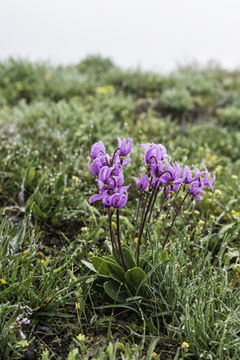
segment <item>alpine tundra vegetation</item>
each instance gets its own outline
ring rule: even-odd
[[[122,70],[110,60],[95,56],[89,56],[78,64],[69,66],[55,66],[45,63],[34,63],[24,60],[9,59],[0,63],[0,153],[1,157],[0,202],[0,359],[42,359],[148,360],[153,359],[179,360],[183,359],[240,360],[240,244],[239,240],[240,220],[240,71],[228,71],[212,65],[204,68],[194,65],[181,68],[170,74],[163,75],[137,70]]]

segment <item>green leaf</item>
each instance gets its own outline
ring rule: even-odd
[[[101,275],[110,276],[110,273],[109,268],[105,260],[102,258],[95,256],[93,257],[92,258],[92,264],[96,271]]]
[[[44,220],[48,219],[47,218],[47,214],[44,213],[36,203],[34,203],[33,208],[33,210],[34,214],[38,216]]]
[[[63,175],[61,175],[56,179],[55,184],[55,188],[56,192],[58,192],[63,188],[64,184],[64,179]]]
[[[81,260],[82,263],[91,270],[91,271],[96,272],[96,270],[93,265],[89,262],[84,260]]]
[[[125,244],[123,244],[122,249],[122,253],[126,264],[128,269],[130,269],[136,266],[135,258],[133,253],[131,249]],[[116,263],[121,263],[121,258],[120,254],[119,249],[115,249],[114,259],[118,262]]]
[[[125,279],[131,290],[134,291],[135,294],[136,292],[143,281],[146,275],[146,274],[142,269],[138,267],[135,267],[131,269],[127,271],[127,272],[125,275]]]
[[[149,259],[151,255],[150,251],[146,251],[144,255],[140,257],[139,266],[140,268],[144,269],[144,267],[148,265],[149,261]]]
[[[124,279],[125,274],[124,270],[120,265],[115,262],[114,262],[111,260],[105,260],[106,263],[110,272],[111,276],[116,280],[121,281],[119,282],[124,282],[125,277]]]
[[[116,302],[125,302],[126,297],[127,297],[126,291],[123,285],[113,280],[108,280],[110,281],[106,281],[103,286],[105,291],[110,298]]]
[[[32,167],[31,167],[28,172],[28,181],[30,184],[33,180],[35,176],[35,169]]]
[[[137,266],[136,265],[136,264],[134,255],[132,251],[128,246],[124,244],[122,247],[122,250],[125,261],[128,269],[130,269]]]
[[[115,263],[116,263],[115,257],[114,259],[111,255],[109,256],[103,256],[102,258],[107,261],[109,261]]]
[[[160,259],[164,262],[168,261],[169,258],[168,253],[165,249],[164,252],[163,250],[160,256]]]
[[[220,237],[224,235],[224,233],[229,232],[227,233],[231,233],[232,230],[235,224],[236,223],[231,223],[229,224],[228,224],[222,227],[223,228],[219,231],[219,235]]]
[[[159,340],[158,338],[153,340],[152,341],[149,346],[148,348],[147,357],[146,355],[146,360],[151,360],[153,358],[152,355],[154,351]]]
[[[68,355],[67,360],[80,360],[81,358],[79,352],[77,348],[76,348],[72,350],[71,350],[69,354]]]

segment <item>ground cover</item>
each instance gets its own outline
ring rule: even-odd
[[[0,152],[1,156],[0,185],[0,242],[0,353],[2,359],[137,359],[240,359],[239,325],[240,318],[239,301],[239,284],[240,172],[240,72],[229,72],[212,65],[204,69],[194,66],[189,66],[166,76],[138,71],[128,71],[118,68],[110,60],[97,57],[89,57],[77,65],[65,67],[55,67],[48,64],[34,64],[27,61],[11,59],[0,64]],[[213,192],[206,192],[202,201],[193,201],[185,204],[169,238],[164,259],[155,255],[162,245],[161,231],[164,219],[160,217],[158,222],[149,228],[154,273],[147,279],[148,298],[131,297],[121,303],[112,300],[105,292],[97,275],[83,263],[91,263],[93,257],[108,256],[110,242],[107,213],[99,204],[89,205],[88,200],[97,190],[97,185],[88,168],[89,153],[93,143],[102,140],[112,154],[118,138],[133,138],[132,160],[125,173],[125,182],[131,185],[128,202],[121,212],[122,239],[136,244],[130,236],[134,229],[137,188],[132,177],[144,171],[144,152],[139,144],[152,142],[164,144],[172,158],[181,165],[207,167],[210,173],[216,175]],[[30,320],[30,325],[21,321],[26,318]]]

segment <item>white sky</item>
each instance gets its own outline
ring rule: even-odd
[[[240,66],[240,0],[0,0],[0,61],[10,56],[18,56],[35,60],[49,60],[54,63],[68,63],[77,62],[88,55],[97,53],[110,57],[118,64],[125,67],[135,67],[139,65],[144,69],[166,71],[174,69],[177,64],[185,64],[195,60],[204,63],[210,60],[216,60],[226,67],[232,68]]]

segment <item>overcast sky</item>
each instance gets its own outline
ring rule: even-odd
[[[0,0],[0,61],[10,56],[18,56],[35,60],[49,60],[54,63],[70,63],[77,62],[88,55],[98,53],[112,58],[116,63],[125,67],[133,67],[140,66],[144,69],[166,71],[174,69],[179,64],[183,65],[195,60],[205,64],[209,60],[216,60],[227,68],[240,67],[240,0]]]

